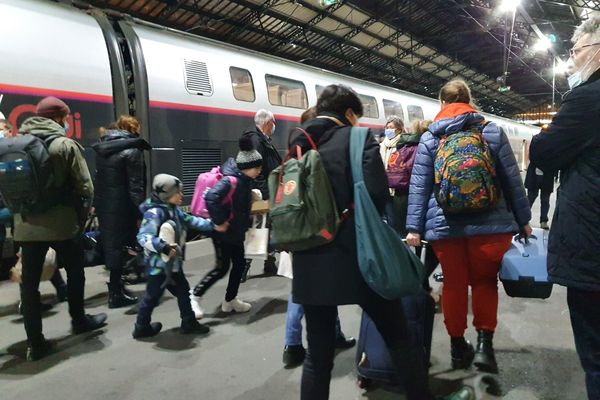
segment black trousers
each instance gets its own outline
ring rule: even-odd
[[[548,215],[550,207],[550,197],[551,193],[540,190],[542,189],[531,190],[527,189],[527,194],[529,202],[531,208],[538,196],[538,193],[541,193],[540,198],[541,205],[540,222],[548,222]]]
[[[245,265],[245,253],[243,243],[237,244],[227,243],[213,238],[213,243],[215,251],[216,265],[194,288],[194,295],[199,297],[205,294],[207,290],[226,275],[232,265],[231,271],[226,292],[225,301],[231,301],[237,296],[240,284],[241,277],[243,273]]]
[[[586,376],[586,387],[589,400],[595,400],[600,399],[600,314],[598,310],[600,307],[600,292],[581,290],[569,287],[567,290],[567,300],[570,312],[571,322],[575,340],[576,349]]]
[[[21,299],[25,330],[30,344],[35,345],[43,341],[39,286],[43,265],[47,251],[51,247],[55,250],[59,259],[67,274],[67,293],[70,316],[76,324],[85,318],[84,307],[84,291],[85,279],[83,263],[83,248],[80,241],[75,239],[65,241],[51,242],[21,242],[22,266]]]
[[[408,400],[429,400],[433,398],[428,389],[428,374],[424,362],[424,349],[412,347],[407,322],[402,305],[400,301],[388,301],[372,292],[368,301],[359,305],[371,318],[384,339],[399,375],[404,378],[406,392]],[[308,353],[304,362],[301,389],[301,400],[327,400],[329,396],[329,388],[335,350],[337,306],[318,306],[303,304],[306,320],[308,347]]]
[[[167,285],[165,289],[162,286],[166,278],[166,274],[152,275],[148,276],[146,291],[143,299],[140,304],[136,322],[139,325],[146,326],[150,324],[152,312],[159,302],[166,289],[177,298],[180,314],[182,321],[189,320],[195,320],[195,315],[191,307],[189,296],[190,287],[182,270],[173,274],[172,279],[175,284]]]

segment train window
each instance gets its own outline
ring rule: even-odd
[[[306,91],[304,84],[302,82],[272,75],[265,75],[267,85],[269,102],[273,105],[280,106],[304,109],[308,108],[308,103]]]
[[[253,84],[252,76],[248,70],[236,67],[231,67],[229,68],[233,93],[235,98],[240,101],[253,102],[255,101],[255,92]]]
[[[412,122],[411,123],[416,120],[423,120],[424,118],[422,107],[419,106],[409,105],[407,107],[409,122]]]
[[[384,111],[385,118],[389,118],[391,116],[397,116],[401,118],[403,121],[404,117],[404,114],[402,106],[402,104],[398,102],[389,100],[383,99]]]
[[[213,94],[213,88],[206,63],[200,61],[184,59],[185,81],[185,86],[188,93],[197,95],[210,96]]]
[[[376,99],[374,97],[366,95],[358,94],[359,99],[360,99],[363,106],[363,117],[372,118],[379,118],[379,113]]]

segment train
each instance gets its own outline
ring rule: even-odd
[[[359,122],[363,126],[382,130],[389,115],[399,115],[407,125],[417,119],[432,119],[440,109],[437,100],[298,63],[157,25],[118,13],[43,0],[0,0],[2,51],[0,58],[0,113],[16,127],[34,112],[36,103],[43,97],[51,95],[63,99],[72,109],[67,135],[83,144],[91,171],[96,166],[90,146],[99,139],[99,128],[107,125],[123,114],[135,115],[142,123],[142,135],[153,147],[147,160],[149,177],[160,172],[173,174],[182,178],[186,202],[191,201],[196,176],[236,154],[240,134],[253,123],[255,112],[263,108],[273,111],[278,127],[273,136],[274,145],[283,152],[286,146],[288,132],[297,125],[303,110],[316,103],[319,94],[328,84],[339,83],[352,87],[359,95],[365,111]],[[532,137],[540,128],[485,113],[485,118],[501,125],[507,134],[516,157],[522,168],[526,167],[528,146]]]

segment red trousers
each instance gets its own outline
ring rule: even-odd
[[[472,298],[473,324],[477,330],[495,331],[497,320],[498,297],[497,276],[501,263],[502,257],[509,248],[512,238],[512,234],[496,234],[494,235],[484,235],[447,239],[432,242],[432,246],[440,262],[444,276],[443,290],[442,294],[444,319],[447,331],[451,337],[462,337],[467,326],[468,300],[468,286],[472,287]]]

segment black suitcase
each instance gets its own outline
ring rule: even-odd
[[[357,349],[356,359],[359,385],[363,388],[367,387],[373,381],[382,382],[388,384],[399,385],[403,382],[396,372],[384,341],[373,322],[367,314],[363,312]],[[414,346],[421,346],[424,350],[425,361],[424,365],[428,367],[430,359],[435,305],[433,298],[424,290],[415,295],[403,297],[402,302]]]

